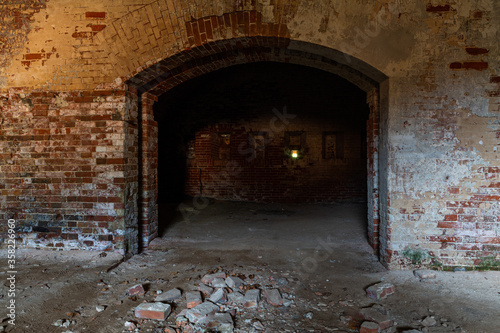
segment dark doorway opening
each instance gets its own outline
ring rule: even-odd
[[[343,78],[311,67],[271,62],[261,62],[230,67],[197,77],[177,86],[161,96],[154,106],[155,119],[159,126],[158,151],[159,236],[163,235],[173,221],[184,218],[186,213],[178,209],[183,202],[194,203],[188,210],[196,210],[196,202],[202,207],[207,202],[195,198],[209,198],[213,200],[292,203],[306,202],[335,204],[366,201],[367,181],[366,122],[370,111],[366,101],[366,93]]]

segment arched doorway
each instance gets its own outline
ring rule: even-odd
[[[190,79],[215,70],[240,64],[266,61],[296,64],[317,68],[337,75],[347,80],[367,93],[367,101],[370,109],[367,125],[367,162],[368,239],[372,247],[380,252],[381,261],[386,262],[391,255],[385,251],[386,240],[390,237],[389,233],[380,222],[379,196],[380,188],[386,186],[379,170],[380,157],[379,152],[379,129],[380,119],[386,107],[387,97],[387,76],[365,63],[335,50],[309,43],[293,41],[286,38],[246,37],[209,43],[165,59],[145,69],[126,82],[133,94],[132,104],[137,103],[139,123],[138,136],[140,162],[138,170],[139,202],[140,245],[145,248],[158,234],[158,211],[157,200],[158,196],[157,183],[158,176],[157,135],[158,130],[153,111],[153,105],[163,93]]]

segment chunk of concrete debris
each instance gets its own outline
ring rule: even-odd
[[[360,312],[362,316],[365,320],[371,321],[377,323],[381,330],[391,327],[392,325],[393,327],[393,322],[391,318],[384,314],[373,308],[363,308]]]
[[[154,303],[143,303],[136,307],[135,312],[135,316],[138,318],[150,319],[161,320],[165,320],[171,312],[171,307],[169,304],[165,304],[160,302]]]
[[[380,331],[379,325],[376,324],[376,323],[368,321],[364,321],[366,322],[363,322],[360,328],[360,333],[379,333]]]
[[[262,323],[262,322],[256,319],[255,319],[253,320],[252,321],[252,327],[258,330],[263,330],[261,331],[265,330],[265,327]]]
[[[435,326],[437,323],[437,322],[434,317],[429,316],[422,320],[422,324],[427,327]]]
[[[58,327],[62,327],[66,328],[69,327],[69,326],[71,322],[69,320],[65,320],[59,319],[61,320],[58,320],[51,325]]]
[[[208,301],[207,301],[193,308],[188,310],[186,313],[186,318],[192,323],[196,323],[201,320],[205,318],[209,315],[216,313],[219,309],[219,307],[213,303]]]
[[[187,308],[189,309],[193,308],[202,303],[202,299],[201,294],[199,291],[191,291],[186,293]]]
[[[131,287],[127,290],[128,295],[131,296],[141,296],[145,294],[145,292],[144,288],[142,284],[138,284]]]
[[[258,289],[251,289],[246,292],[244,298],[244,307],[249,308],[254,308],[258,306],[260,299],[260,290]]]
[[[305,314],[304,317],[311,320],[313,319],[313,313],[311,312],[309,312]]]
[[[280,293],[278,289],[266,289],[263,291],[264,297],[265,297],[268,304],[275,306],[282,306],[283,304],[283,300]]]
[[[103,312],[105,310],[105,306],[99,305],[97,306],[96,307],[96,311],[99,312]]]
[[[393,294],[395,292],[395,288],[393,284],[389,283],[378,283],[373,285],[366,289],[366,293],[368,297],[379,300],[385,298],[389,295]]]
[[[181,298],[182,294],[182,293],[179,289],[175,288],[174,288],[157,296],[155,299],[156,302],[167,302],[177,300]]]
[[[226,279],[219,278],[215,278],[210,285],[215,288],[223,288],[227,286],[225,280]]]
[[[230,276],[225,279],[225,281],[226,285],[230,288],[233,289],[238,288],[246,283],[241,279],[241,278],[233,276]]]
[[[227,293],[224,288],[217,288],[215,292],[209,297],[209,300],[214,303],[221,303],[223,304],[227,302]]]
[[[202,293],[204,297],[208,297],[213,293],[214,289],[214,288],[211,287],[204,284],[200,284],[197,289]]]
[[[434,279],[436,278],[436,274],[435,271],[429,270],[415,270],[414,273],[415,276],[422,280],[429,279]]]
[[[234,291],[234,292],[227,295],[228,296],[228,300],[231,304],[236,305],[243,305],[245,302],[245,296],[242,292],[238,291]]]
[[[186,315],[182,315],[178,314],[176,318],[176,326],[179,328],[181,328],[185,326],[189,323],[189,320],[184,316]]]
[[[210,329],[216,329],[217,332],[226,333],[232,333],[234,330],[234,323],[232,318],[229,313],[217,313],[206,316],[207,317],[199,321],[199,323],[205,326]]]
[[[215,278],[226,279],[226,274],[223,272],[219,272],[217,273],[211,274],[207,274],[204,276],[203,276],[201,281],[202,283],[210,286]]]
[[[136,329],[137,327],[135,323],[130,321],[126,321],[124,325],[127,330],[131,331]]]

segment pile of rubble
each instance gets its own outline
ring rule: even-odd
[[[269,328],[260,320],[281,317],[284,321],[287,316],[297,318],[289,311],[300,304],[294,302],[295,296],[291,294],[293,287],[286,278],[281,278],[265,285],[259,284],[263,280],[251,275],[230,275],[220,271],[204,275],[201,279],[201,283],[193,284],[191,290],[182,291],[176,288],[164,292],[157,290],[156,297],[137,306],[134,311],[135,319],[125,322],[125,331],[139,331],[143,320],[156,320],[164,323],[152,332],[182,333],[187,332],[219,332],[223,333],[240,332],[250,333],[265,332],[274,332],[276,322]],[[346,301],[339,301],[338,306],[354,308],[350,315],[344,313],[340,318],[345,330],[339,332],[386,333],[397,332],[395,320],[381,304],[377,303],[355,310],[356,306]],[[420,332],[462,332],[456,325],[448,325],[445,320],[429,316],[411,326],[418,327],[401,332],[415,333]],[[381,282],[368,287],[365,295],[375,301],[383,300],[395,292],[395,286],[389,283]],[[146,293],[142,284],[138,284],[128,289],[128,297],[142,296]],[[422,280],[431,279],[436,276],[430,271],[417,271],[415,275]],[[334,303],[324,304],[323,310],[337,312],[331,307]],[[314,312],[306,312],[303,317],[312,322]],[[286,327],[281,332],[295,332]],[[338,327],[326,331],[339,331]],[[310,304],[310,309],[316,308]]]
[[[268,288],[260,289],[258,284],[250,284],[243,281],[249,277],[228,276],[224,271],[211,274],[207,274],[201,279],[201,283],[197,285],[197,290],[183,292],[176,288],[158,294],[153,302],[145,302],[136,307],[134,314],[136,318],[153,319],[164,321],[168,318],[177,302],[184,296],[187,308],[179,312],[175,317],[176,328],[166,328],[165,332],[201,332],[212,331],[224,333],[234,332],[235,326],[233,319],[244,311],[250,309],[255,309],[265,304],[269,306],[278,307],[290,305],[293,300],[283,298],[279,288]],[[130,296],[145,294],[143,285],[139,284],[130,288],[128,292]],[[264,326],[258,319],[244,321],[254,329],[260,331],[266,330]],[[134,330],[137,326],[129,320],[125,325],[129,330]]]

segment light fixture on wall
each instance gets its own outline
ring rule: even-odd
[[[305,138],[306,139],[304,131],[288,131],[284,133],[284,152],[287,157],[295,160],[298,159],[303,159],[306,153],[305,142],[306,144]]]

